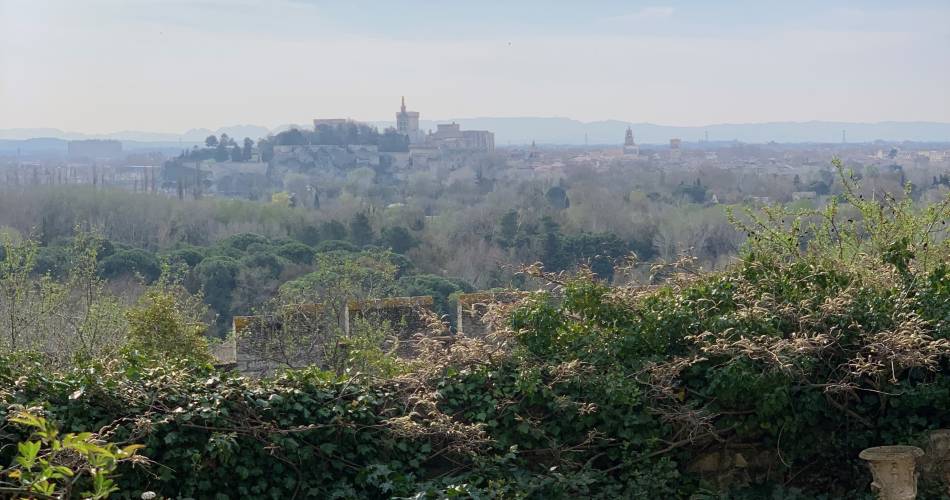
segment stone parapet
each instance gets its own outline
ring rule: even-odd
[[[516,302],[528,296],[533,292],[528,292],[513,290],[504,290],[502,291],[492,291],[469,293],[458,295],[458,315],[457,328],[459,334],[471,337],[480,337],[489,333],[490,327],[483,319],[492,304],[506,304]]]

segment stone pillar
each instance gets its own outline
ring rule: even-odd
[[[929,444],[926,456],[928,465],[930,469],[930,476],[935,478],[943,483],[947,493],[950,493],[950,429],[940,429],[932,431],[929,435]]]
[[[859,454],[859,458],[869,462],[873,478],[871,486],[881,500],[915,500],[917,492],[916,460],[924,455],[923,449],[911,446],[895,445],[897,446],[882,446],[865,449]]]

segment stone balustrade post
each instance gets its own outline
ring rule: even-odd
[[[876,491],[880,500],[915,500],[917,493],[917,482],[916,461],[925,454],[922,449],[912,446],[897,445],[873,447],[863,450],[858,457],[868,462],[873,476],[872,488]]]

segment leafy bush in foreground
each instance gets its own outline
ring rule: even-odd
[[[113,444],[97,442],[90,433],[60,435],[56,426],[45,419],[34,415],[27,411],[21,411],[9,419],[10,422],[32,430],[33,434],[28,439],[18,443],[16,455],[12,465],[6,469],[0,469],[0,493],[9,497],[32,498],[75,498],[104,499],[118,490],[112,477],[119,463],[141,461],[141,457],[134,455],[141,445],[130,445],[120,448]]]

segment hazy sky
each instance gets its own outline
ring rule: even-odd
[[[348,117],[365,120],[391,120],[401,95],[426,119],[487,116],[564,116],[585,120],[615,119],[677,125],[735,122],[831,120],[852,121],[919,120],[950,122],[950,3],[946,1],[674,1],[670,2],[523,0],[364,1],[356,0],[61,0],[0,0],[0,128],[51,127],[89,133],[134,130],[179,132],[191,128],[251,123],[267,126],[307,122],[314,117]]]

